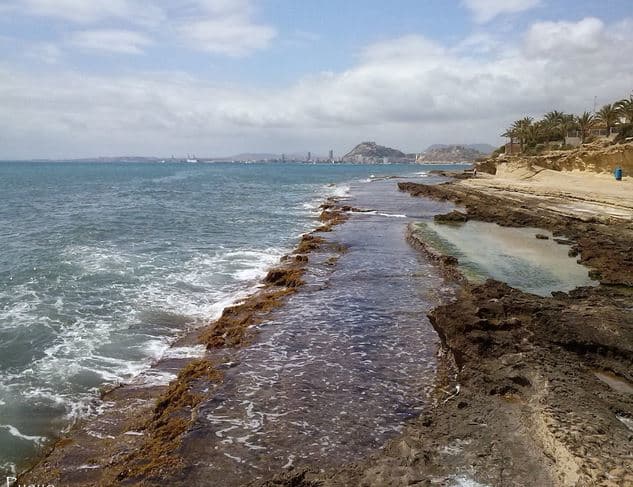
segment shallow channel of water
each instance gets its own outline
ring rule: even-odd
[[[303,464],[317,465],[325,468],[360,459],[400,431],[407,420],[417,415],[434,380],[438,339],[426,316],[427,312],[452,294],[432,265],[406,243],[404,236],[408,222],[449,210],[448,205],[411,197],[399,192],[393,179],[352,186],[348,204],[375,211],[368,213],[353,213],[348,221],[326,237],[349,247],[334,267],[326,264],[327,255],[312,255],[307,286],[291,298],[272,320],[260,327],[260,336],[255,344],[236,353],[237,366],[227,370],[225,380],[214,398],[201,407],[196,424],[184,442],[185,457],[200,459],[187,470],[187,483],[194,485],[214,480],[221,471],[223,485],[241,485],[246,481]]]

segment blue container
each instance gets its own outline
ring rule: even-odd
[[[614,172],[615,178],[617,181],[621,181],[622,179],[623,173],[622,168],[618,167],[617,167]]]

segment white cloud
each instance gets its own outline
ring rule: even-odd
[[[192,48],[213,53],[237,57],[246,55],[254,51],[268,47],[270,43],[276,36],[276,30],[271,26],[257,23],[253,20],[254,8],[252,0],[197,0],[184,9],[184,15],[176,22],[177,31],[182,39]]]
[[[595,94],[605,103],[626,96],[632,84],[633,60],[624,46],[633,44],[632,20],[609,25],[591,18],[573,23],[537,23],[530,27],[518,43],[498,42],[488,38],[443,45],[420,36],[408,36],[367,46],[355,65],[340,73],[323,73],[299,81],[285,89],[250,89],[220,86],[175,73],[141,73],[125,76],[89,76],[73,72],[33,75],[0,64],[0,133],[4,134],[0,156],[45,156],[138,153],[153,154],[190,153],[215,155],[252,150],[264,151],[310,149],[316,151],[335,147],[339,153],[361,140],[371,139],[409,151],[420,150],[432,142],[495,142],[507,124],[525,115],[538,116],[551,109],[579,112],[592,107]],[[487,45],[486,56],[477,57],[468,52],[468,43]]]
[[[238,15],[205,20],[196,20],[182,23],[178,29],[179,34],[193,48],[213,53],[231,56],[243,56],[255,50],[266,48],[276,35],[276,31],[272,27],[254,24],[244,17]]]
[[[50,65],[58,64],[61,60],[63,56],[63,50],[58,46],[51,43],[36,43],[29,47],[23,51],[25,56],[39,62]]]
[[[128,54],[141,54],[147,46],[151,45],[152,41],[145,36],[137,32],[131,31],[110,29],[108,30],[92,30],[73,33],[68,40],[68,44],[81,49],[106,51],[115,53]]]
[[[540,0],[463,0],[463,4],[473,13],[476,22],[481,23],[485,23],[490,21],[496,17],[503,14],[510,14],[522,12],[534,8],[540,4]]]
[[[555,22],[543,22],[535,24],[529,29],[526,38],[526,50],[531,56],[570,57],[577,58],[601,51],[605,43],[609,42],[609,36],[602,21],[596,18],[587,18],[577,22],[569,22],[565,21]]]
[[[123,19],[130,22],[143,24],[158,22],[162,17],[162,11],[152,3],[146,0],[109,0],[105,1],[85,0],[10,0],[19,11],[35,15],[57,18],[78,23],[92,23],[114,18]]]
[[[76,33],[71,44],[79,47],[125,53],[140,53],[148,43],[148,38],[160,35],[163,39],[174,33],[180,42],[194,49],[220,55],[243,56],[267,47],[277,34],[272,26],[256,22],[254,16],[256,11],[253,0],[109,0],[105,1],[85,0],[6,0],[5,8],[19,14],[49,17],[72,23],[96,26],[88,31]],[[112,21],[133,26],[137,33],[133,34],[130,29],[111,30]]]

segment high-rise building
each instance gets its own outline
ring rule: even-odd
[[[311,152],[308,152],[307,159],[306,159],[308,162],[311,161],[312,157]]]
[[[334,151],[331,149],[329,152],[329,158],[328,158],[330,162],[333,162],[334,160]]]

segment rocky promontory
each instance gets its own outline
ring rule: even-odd
[[[379,145],[375,142],[362,142],[349,152],[342,157],[342,161],[349,162],[372,164],[381,163],[408,162],[413,162],[413,159],[409,157],[404,153],[396,149]]]

